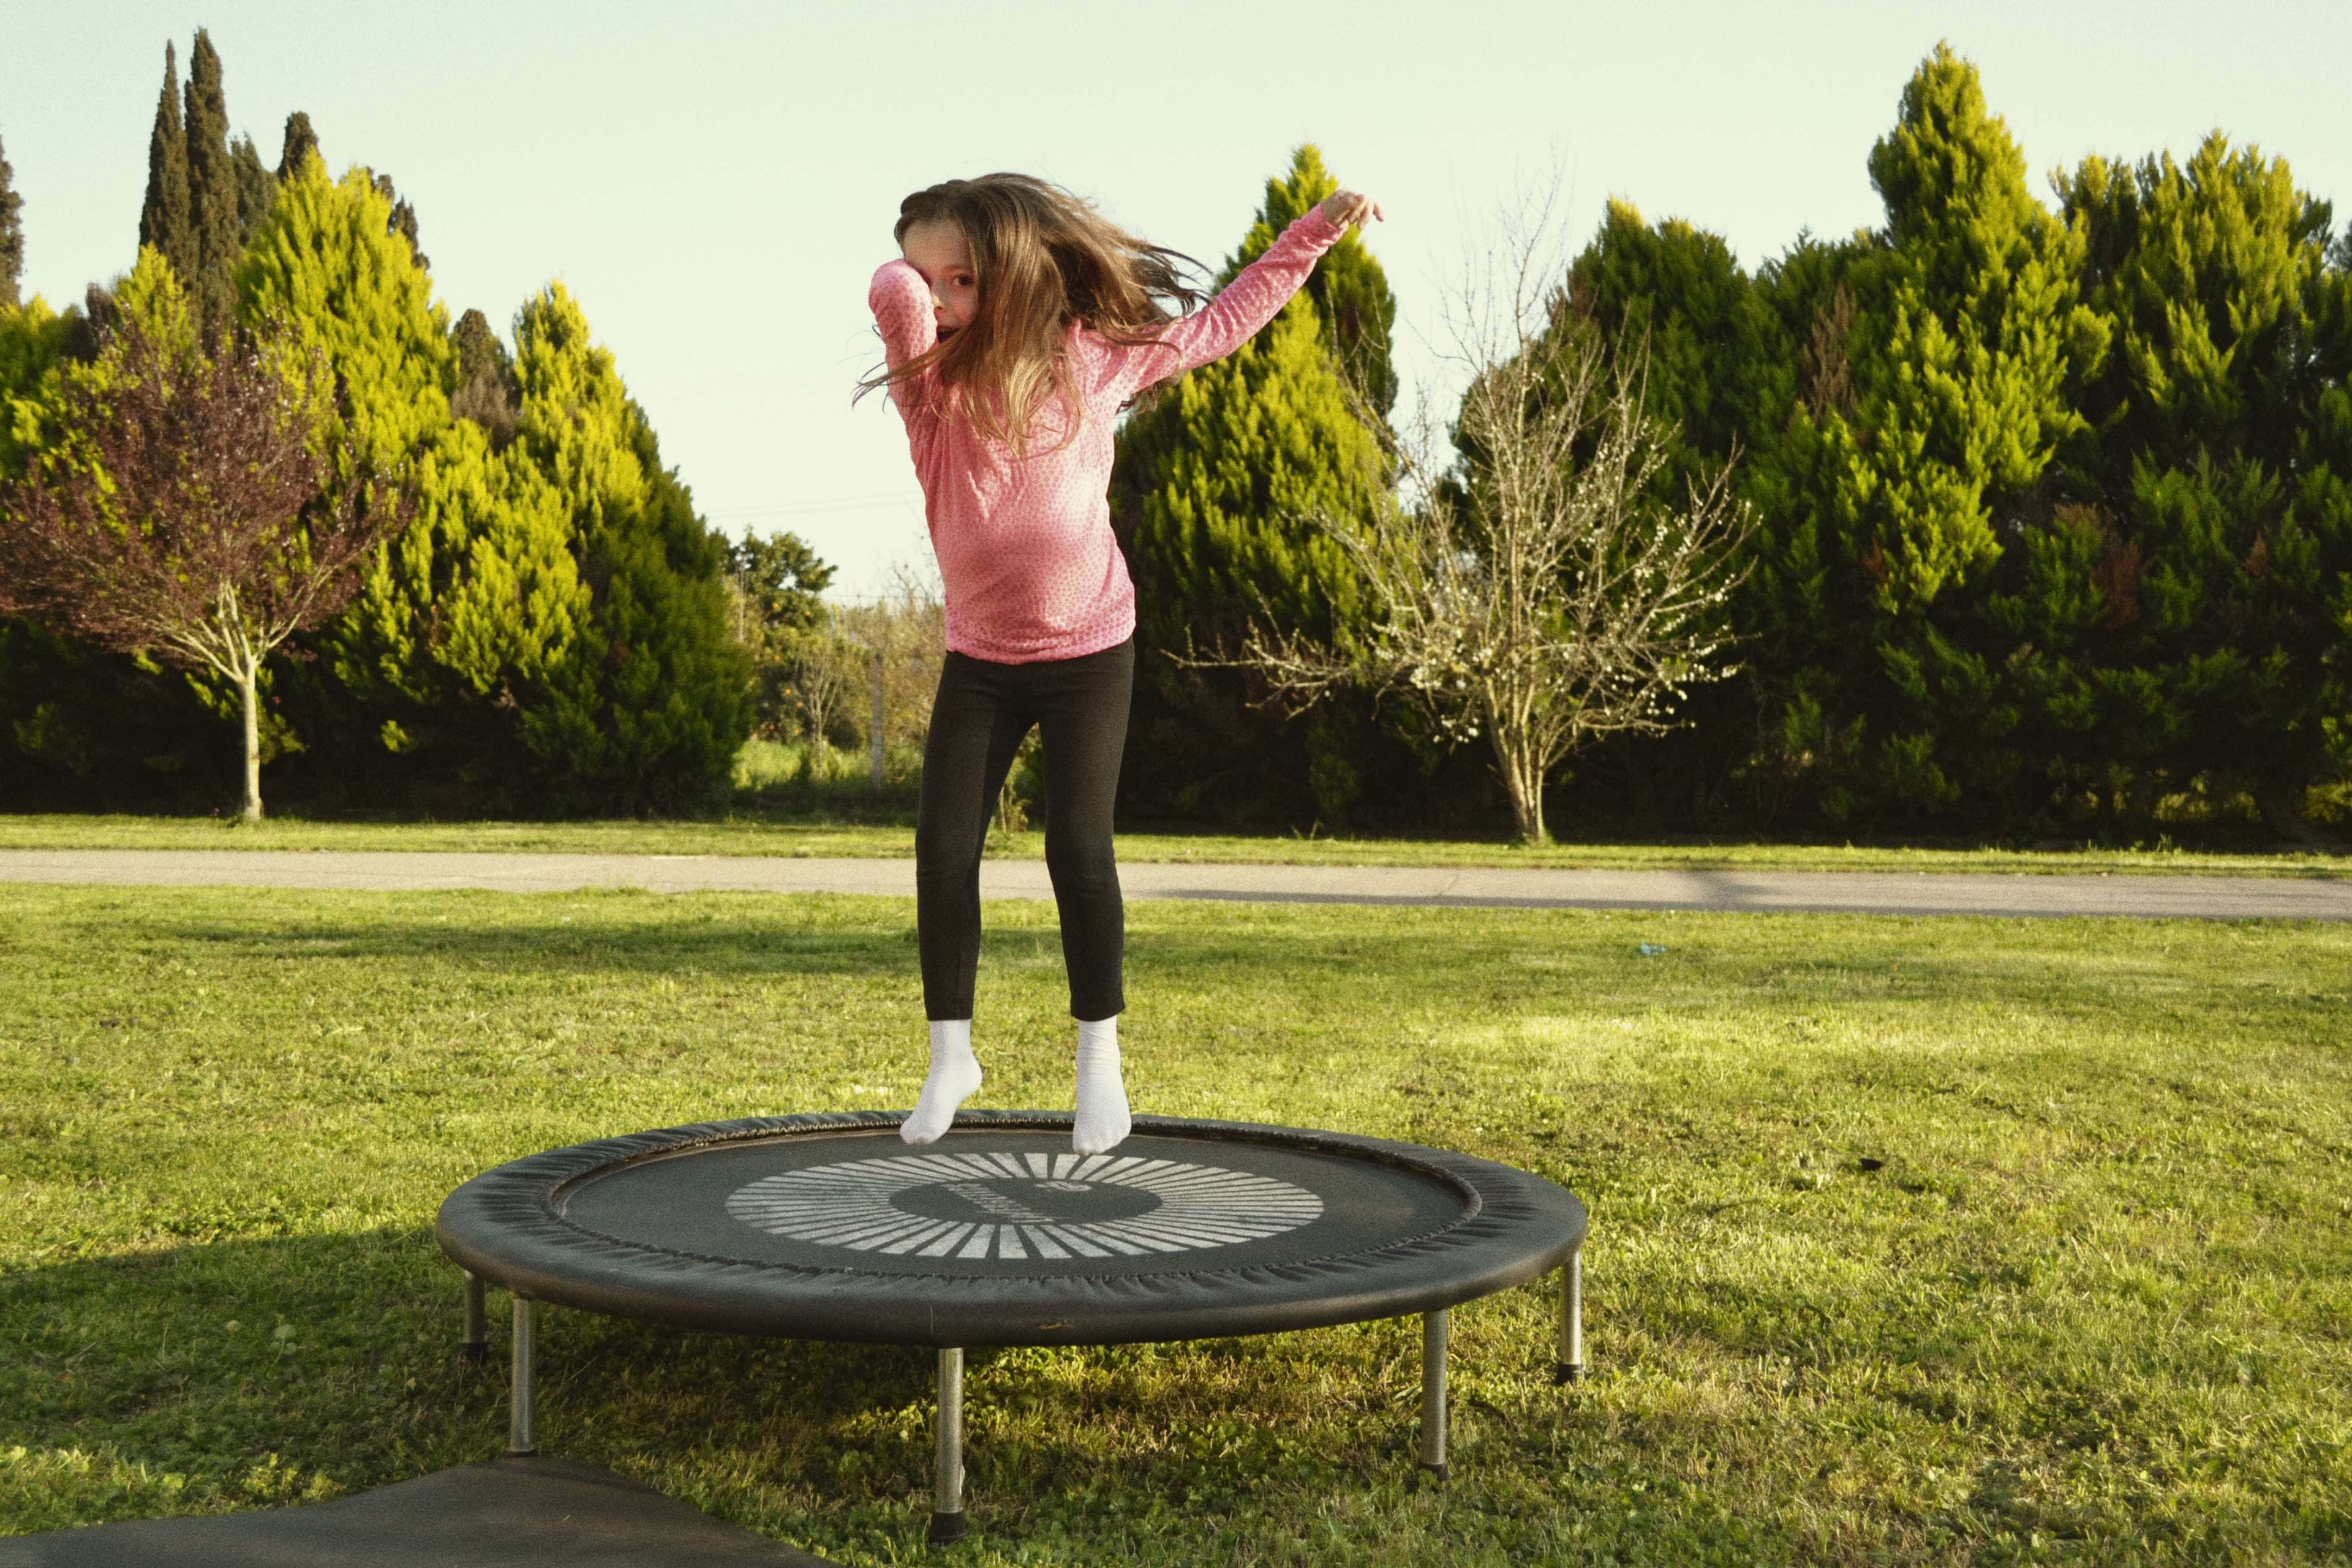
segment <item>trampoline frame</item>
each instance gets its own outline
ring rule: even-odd
[[[936,1545],[959,1540],[966,1533],[962,1426],[964,1349],[936,1347],[936,1395],[933,1453],[933,1506],[927,1536]],[[1423,1313],[1423,1373],[1416,1472],[1442,1486],[1450,1475],[1447,1446],[1449,1307],[1435,1307]],[[538,1454],[536,1384],[539,1300],[511,1288],[508,1457],[527,1457]],[[1554,1384],[1580,1384],[1588,1374],[1582,1325],[1581,1250],[1585,1236],[1580,1228],[1559,1268]],[[464,1328],[459,1354],[469,1363],[483,1364],[489,1359],[486,1292],[490,1281],[462,1264]],[[956,1128],[972,1130],[1067,1126],[1068,1113],[998,1111],[958,1116]],[[811,1131],[850,1126],[895,1125],[905,1112],[878,1116],[789,1118],[775,1123],[806,1122]],[[1138,1118],[1135,1132],[1199,1129],[1209,1124],[1174,1119]],[[1298,1131],[1300,1138],[1340,1144],[1372,1142],[1287,1129],[1251,1129],[1257,1131]],[[1510,1288],[1509,1281],[1453,1304]],[[1376,1321],[1375,1315],[1335,1322]]]

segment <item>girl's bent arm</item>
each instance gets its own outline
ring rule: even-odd
[[[1265,326],[1307,281],[1318,258],[1346,232],[1323,216],[1318,206],[1293,221],[1263,255],[1232,279],[1202,311],[1170,323],[1152,343],[1128,349],[1125,379],[1131,390],[1179,374],[1227,355]]]
[[[928,285],[915,268],[904,259],[895,259],[877,268],[869,286],[868,302],[884,345],[887,364],[893,373],[937,343],[937,326]],[[893,383],[889,395],[903,412],[928,395],[937,378],[935,370],[907,382]]]

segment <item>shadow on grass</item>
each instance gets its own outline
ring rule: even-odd
[[[0,1278],[0,1536],[135,1518],[184,1516],[323,1500],[498,1455],[506,1436],[507,1297],[490,1292],[490,1358],[478,1365],[460,1358],[462,1279],[421,1224],[348,1235],[228,1238],[134,1255],[33,1267]],[[819,1550],[861,1549],[889,1562],[917,1551],[930,1475],[935,1362],[929,1350],[724,1336],[551,1309],[540,1316],[538,1437],[542,1453],[604,1465],[723,1519]],[[1349,1471],[1356,1487],[1410,1472],[1411,1414],[1380,1394],[1366,1353],[1405,1354],[1405,1328],[1368,1325],[1273,1339],[1040,1352],[976,1350],[968,1355],[968,1460],[975,1508],[1005,1528],[1043,1510],[1066,1526],[1121,1507],[1179,1516],[1204,1483],[1236,1498],[1265,1485],[1321,1492]],[[1333,1411],[1315,1377],[1340,1379],[1362,1407]],[[1104,1447],[1129,1449],[1126,1464],[1106,1469]],[[1300,1339],[1306,1339],[1315,1375],[1301,1379]]]
[[[233,961],[274,963],[357,959],[526,973],[766,974],[784,972],[853,977],[904,976],[912,972],[915,933],[911,921],[824,929],[783,921],[710,919],[621,923],[557,916],[526,921],[404,920],[388,916],[362,921],[331,919],[290,924],[272,920],[248,923],[194,918],[158,920],[131,925],[133,940],[205,945],[215,956]]]
[[[2000,1000],[2037,1006],[2106,1001],[2117,979],[2166,964],[2175,935],[2158,922],[1758,915],[1359,907],[1325,913],[1275,906],[1138,904],[1128,910],[1128,961],[1139,984],[1231,994],[1237,982],[1258,994],[1396,1009],[1454,1006],[1474,992],[1487,1009],[1556,1006],[1564,989],[1588,1006],[1720,1006],[1729,995],[1790,1005],[1864,999],[1900,1005]],[[436,967],[478,973],[753,978],[791,975],[903,984],[918,973],[912,902],[837,895],[580,893],[340,895],[282,892],[242,898],[202,889],[174,910],[59,911],[68,925],[85,918],[116,947],[187,952],[280,978],[289,964],[360,960],[430,975]],[[982,968],[1061,970],[1063,954],[1053,906],[995,904],[983,912]]]
[[[319,1500],[497,1455],[505,1447],[506,1296],[491,1292],[491,1359],[477,1366],[460,1358],[462,1278],[423,1226],[340,1236],[226,1239],[131,1255],[36,1267],[0,1276],[0,1336],[14,1352],[0,1365],[0,1461],[16,1444],[28,1452],[0,1467],[0,1533]],[[928,1350],[726,1337],[551,1309],[542,1312],[540,1352],[541,1442],[549,1453],[608,1464],[677,1492],[679,1467],[755,1473],[764,1486],[813,1500],[866,1473],[892,1506],[926,1475],[934,1363]],[[86,1457],[47,1479],[28,1473],[59,1455]]]

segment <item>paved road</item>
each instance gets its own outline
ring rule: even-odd
[[[1370,868],[1135,863],[1120,868],[1128,898],[1435,906],[2061,916],[2089,915],[2352,920],[2352,880],[2180,876]],[[732,890],[913,895],[911,859],[403,852],[0,850],[0,882],[255,886],[361,889],[487,889],[526,892],[626,886],[656,891]],[[982,867],[983,898],[1050,898],[1046,868],[1034,860],[988,860]]]

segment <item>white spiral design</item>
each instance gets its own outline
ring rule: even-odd
[[[730,1194],[726,1205],[730,1216],[777,1237],[863,1252],[964,1259],[1056,1260],[1192,1251],[1264,1238],[1303,1226],[1322,1215],[1320,1196],[1288,1182],[1209,1165],[1114,1154],[961,1152],[886,1156],[836,1163],[762,1177]],[[1052,1195],[1097,1185],[1129,1189],[1159,1200],[1152,1209],[1126,1218],[1084,1221],[1055,1217],[1022,1201],[1024,1187],[1048,1205]],[[893,1201],[909,1189],[952,1184],[960,1200],[997,1216],[997,1222],[963,1222],[914,1215]]]

